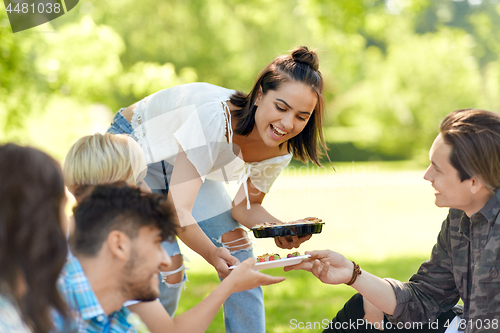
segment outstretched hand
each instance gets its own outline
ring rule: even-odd
[[[231,255],[228,249],[220,247],[215,249],[212,255],[212,261],[211,263],[217,271],[219,277],[223,279],[228,276],[231,272],[228,267],[234,265],[239,265],[239,260],[235,257]]]
[[[306,251],[305,254],[311,255],[311,257],[303,260],[302,262],[296,265],[288,266],[284,267],[285,272],[292,270],[304,270],[309,271],[321,281],[328,284],[339,284],[346,283],[351,279],[353,270],[353,263],[340,254],[329,250],[324,250],[322,251]]]
[[[281,282],[285,280],[285,277],[276,277],[261,273],[250,268],[256,263],[256,258],[248,258],[237,266],[231,273],[224,281],[224,282],[232,284],[232,292],[237,292],[252,289],[260,286],[273,284]]]
[[[288,236],[282,237],[282,236],[274,238],[276,244],[279,248],[288,249],[297,248],[304,242],[308,240],[312,237],[312,233],[308,235],[302,236]]]

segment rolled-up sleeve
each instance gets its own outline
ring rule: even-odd
[[[412,276],[408,282],[402,282],[392,279],[385,279],[392,287],[396,295],[397,305],[392,316],[387,315],[388,319],[393,322],[425,322],[434,321],[442,312],[450,310],[458,301],[460,297],[455,281],[454,277],[451,253],[450,236],[449,230],[450,224],[450,215],[445,221],[444,221],[436,243],[433,248],[431,258],[423,263],[420,267],[417,273]]]

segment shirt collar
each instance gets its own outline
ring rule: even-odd
[[[472,216],[479,214],[483,215],[490,225],[494,223],[498,214],[500,210],[500,188],[497,188],[494,192],[494,193],[482,208],[477,213]]]
[[[497,188],[494,193],[486,203],[477,213],[474,214],[469,218],[463,211],[459,227],[459,232],[463,233],[468,239],[470,234],[471,221],[476,220],[479,218],[478,214],[488,222],[486,223],[490,226],[495,223],[497,216],[500,211],[500,188]]]
[[[64,268],[67,282],[71,289],[74,296],[74,302],[82,318],[86,320],[102,315],[107,316],[101,306],[82,268],[80,263],[76,257],[72,256],[66,264]]]
[[[459,232],[464,235],[468,239],[470,239],[470,219],[464,211],[459,211],[462,212],[460,220],[459,228]]]

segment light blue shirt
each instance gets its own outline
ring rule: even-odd
[[[71,255],[68,259],[58,280],[58,289],[71,311],[74,322],[70,324],[64,322],[64,319],[54,311],[53,316],[54,324],[57,332],[65,332],[69,331],[73,332],[108,333],[137,333],[135,329],[127,320],[127,316],[131,313],[125,306],[108,316],[102,308],[77,258]],[[67,325],[70,325],[70,330]]]

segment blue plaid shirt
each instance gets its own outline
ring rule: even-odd
[[[54,312],[53,315],[54,324],[57,332],[76,332],[105,333],[137,333],[135,329],[127,320],[127,316],[131,313],[125,306],[108,316],[103,310],[96,296],[93,291],[85,274],[77,258],[71,255],[68,259],[58,280],[58,289],[71,311],[74,322],[71,323],[65,322],[63,318]]]

